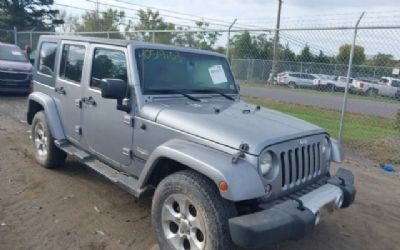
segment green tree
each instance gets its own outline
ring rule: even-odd
[[[297,61],[306,62],[314,62],[315,60],[314,55],[311,53],[310,48],[308,45],[305,45],[305,46],[297,57]]]
[[[290,49],[288,44],[286,44],[284,48],[279,51],[279,60],[282,61],[295,61],[296,57],[296,54]]]
[[[78,32],[86,32],[109,31],[120,31],[120,25],[122,25],[124,21],[125,15],[124,11],[113,10],[111,8],[107,10],[100,13],[98,16],[96,12],[86,12],[82,17],[81,22],[77,21],[72,17],[71,18],[72,23],[73,27],[71,29]],[[115,34],[115,33],[111,35],[114,38],[123,38],[122,34]]]
[[[243,34],[237,35],[234,36],[232,42],[231,54],[233,59],[234,58],[243,59],[254,58],[258,51],[257,50],[256,44],[254,44],[251,36],[249,32],[245,31]]]
[[[175,30],[175,25],[171,23],[165,22],[160,15],[158,11],[153,11],[150,9],[145,10],[139,10],[137,14],[139,18],[139,23],[133,26],[135,30]],[[138,33],[132,38],[148,42],[152,42],[153,41],[157,43],[171,44],[175,35],[174,33],[164,32],[155,33],[149,32],[144,32],[142,33]]]
[[[336,57],[336,61],[339,63],[344,64],[348,64],[351,50],[351,45],[349,44],[345,44],[341,46],[340,46],[338,55]],[[363,47],[359,45],[355,45],[353,61],[353,64],[358,65],[359,65],[364,63],[366,58],[364,50],[364,47]]]
[[[180,32],[175,36],[174,42],[178,45],[182,46],[198,48],[206,50],[215,50],[214,46],[217,40],[221,33],[207,31],[209,28],[209,24],[205,22],[195,22],[196,28],[201,31],[195,32],[189,32],[191,28],[185,27],[178,27],[178,30],[181,30],[185,32]],[[218,49],[221,51],[221,48]]]
[[[318,56],[315,57],[315,62],[320,63],[330,63],[330,58],[324,54],[322,50],[321,49],[318,55]]]
[[[54,0],[0,0],[0,28],[7,29],[12,29],[15,27],[20,30],[24,30],[36,28],[36,30],[54,30],[55,26],[63,23],[63,20],[56,19],[56,16],[59,12],[59,10],[53,9]]]
[[[390,54],[379,53],[374,56],[373,57],[372,59],[368,61],[368,64],[372,65],[381,66],[389,66],[387,67],[393,66],[397,63],[396,62],[394,59],[394,56]]]

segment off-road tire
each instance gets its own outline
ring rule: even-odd
[[[378,95],[378,90],[376,89],[370,88],[372,89],[368,89],[367,91],[367,95],[373,97],[377,97]]]
[[[170,250],[174,249],[166,238],[163,227],[162,216],[162,210],[168,198],[172,195],[183,195],[189,197],[191,203],[204,218],[205,225],[204,249],[209,250],[227,250],[236,249],[230,235],[228,223],[228,219],[236,216],[237,212],[233,202],[223,199],[220,194],[215,184],[208,178],[196,172],[188,170],[184,170],[168,176],[161,181],[156,190],[153,198],[152,207],[152,223],[160,245],[160,249],[165,250]]]
[[[46,168],[56,168],[60,166],[64,163],[66,157],[66,153],[57,148],[54,143],[54,139],[48,126],[44,111],[41,111],[36,113],[33,119],[32,124],[32,142],[34,154],[35,158],[39,164]],[[40,125],[46,138],[46,143],[43,143],[43,148],[48,152],[45,154],[40,154],[38,149],[35,143],[35,139],[37,139],[36,131]]]
[[[326,89],[328,92],[335,92],[336,90],[336,88],[334,84],[327,84]]]
[[[289,88],[294,88],[292,89],[297,88],[297,86],[295,82],[289,82],[288,84]]]

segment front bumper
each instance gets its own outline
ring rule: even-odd
[[[233,242],[237,245],[244,248],[258,248],[268,246],[286,240],[297,240],[302,238],[313,229],[319,220],[320,213],[319,210],[328,205],[333,205],[339,208],[344,208],[349,206],[354,202],[356,191],[354,185],[354,176],[350,171],[340,168],[337,172],[335,176],[328,179],[325,184],[310,192],[297,198],[291,199],[269,208],[258,212],[229,219],[230,232]]]

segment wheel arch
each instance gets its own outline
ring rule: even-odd
[[[27,119],[27,123],[31,125],[34,117],[37,112],[43,111],[45,112],[46,120],[51,132],[54,139],[59,140],[65,139],[65,136],[63,128],[55,102],[51,97],[43,93],[39,92],[32,92],[28,97]]]
[[[252,199],[265,195],[265,190],[263,184],[257,171],[251,164],[244,160],[240,160],[237,164],[233,164],[231,160],[232,156],[228,154],[193,142],[180,139],[173,139],[155,149],[147,161],[139,179],[139,184],[141,188],[161,180],[163,179],[157,176],[165,177],[174,172],[185,169],[190,169],[199,173],[211,179],[217,186],[220,182],[225,181],[229,187],[227,191],[220,191],[221,196],[228,200],[237,201]],[[164,164],[165,162],[178,164],[174,167],[167,167],[171,172],[165,171]]]

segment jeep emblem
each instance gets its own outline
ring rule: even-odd
[[[307,145],[308,144],[308,140],[306,139],[300,139],[299,141],[299,145],[302,146]]]

